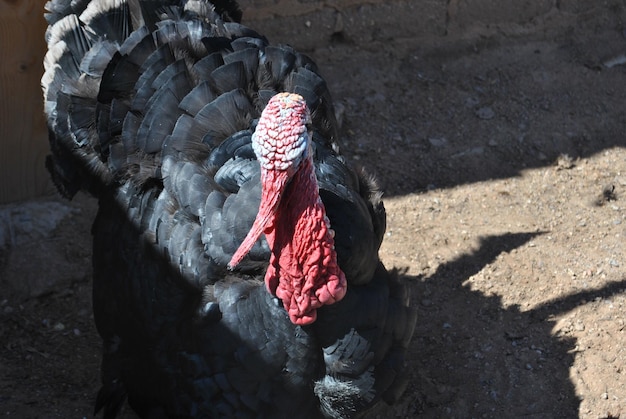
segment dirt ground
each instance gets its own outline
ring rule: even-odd
[[[419,315],[406,369],[410,378],[407,392],[397,405],[373,413],[373,417],[451,417],[626,418],[626,90],[624,11],[609,10],[582,16],[551,31],[528,29],[517,35],[497,30],[477,33],[453,42],[443,39],[379,39],[363,44],[339,33],[308,52],[318,62],[344,117],[343,153],[376,173],[385,190],[388,227],[381,254],[386,266],[403,268],[413,285],[413,303]],[[96,209],[93,201],[83,195],[71,203],[52,198],[0,207],[8,217],[19,218],[26,206],[34,220],[51,205],[61,211],[60,221],[47,234],[29,230],[22,239],[10,227],[0,231],[0,415],[17,418],[90,418],[99,380],[100,341],[93,324],[90,299],[90,223]]]

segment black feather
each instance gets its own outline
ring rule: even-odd
[[[180,102],[179,108],[192,116],[194,116],[203,108],[205,104],[210,102],[216,98],[211,91],[208,81],[204,81],[193,88]]]
[[[223,65],[212,71],[209,79],[211,87],[214,93],[218,95],[240,88],[245,89],[247,85],[246,69],[243,63],[239,61],[235,61],[228,64]]]
[[[280,86],[289,74],[293,71],[297,58],[290,48],[274,46],[267,46],[264,51],[264,64],[270,69],[274,86]]]
[[[132,23],[128,3],[114,0],[106,0],[108,1],[90,2],[85,10],[80,16],[81,21],[89,28],[88,33],[93,43],[101,39],[105,39],[109,41],[121,43],[129,36],[132,30]]]
[[[219,96],[200,110],[194,119],[207,132],[203,138],[203,143],[214,147],[226,138],[232,133],[248,128],[250,121],[252,112],[252,108],[248,98],[242,89],[232,90]]]
[[[136,92],[131,105],[131,109],[135,111],[143,112],[147,103],[152,96],[155,90],[154,85],[154,80],[175,60],[169,46],[161,46],[153,53],[149,57],[140,69],[140,76],[136,81],[133,90]],[[151,65],[145,65],[150,61]]]
[[[132,90],[136,82],[139,71],[139,66],[124,57],[118,52],[113,57],[102,77],[98,99],[101,102],[106,103],[110,102],[113,98],[125,95]]]
[[[197,74],[200,80],[207,80],[211,77],[211,73],[216,69],[223,65],[224,63],[222,54],[218,52],[215,52],[210,54],[196,62],[193,68],[195,74]]]
[[[227,64],[234,62],[242,62],[245,75],[245,83],[251,83],[255,79],[258,68],[259,62],[259,53],[258,49],[254,48],[247,48],[245,49],[237,50],[234,52],[225,56],[223,61]],[[247,85],[241,86],[243,87]]]

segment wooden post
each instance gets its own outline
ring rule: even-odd
[[[0,203],[3,203],[31,198],[53,190],[44,163],[48,151],[47,130],[43,110],[43,102],[40,84],[43,68],[42,62],[46,49],[44,37],[46,23],[43,17],[44,0],[0,0]]]

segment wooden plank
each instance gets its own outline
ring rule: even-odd
[[[0,203],[15,201],[34,197],[53,190],[50,180],[44,165],[45,157],[48,153],[47,130],[43,113],[43,102],[40,85],[40,81],[43,70],[42,60],[46,49],[44,38],[46,25],[43,15],[43,0],[0,0],[0,79],[0,147]]]

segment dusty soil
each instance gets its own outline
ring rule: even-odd
[[[626,113],[626,68],[619,59],[626,51],[621,13],[610,12],[585,15],[552,31],[525,31],[518,35],[489,31],[458,39],[383,39],[363,44],[344,36],[331,36],[310,52],[320,66],[343,113],[345,155],[376,173],[386,191],[388,230],[381,254],[386,265],[402,268],[413,285],[413,303],[420,314],[406,368],[411,379],[405,396],[393,407],[375,412],[374,417],[563,417],[604,418],[626,416]],[[8,418],[89,418],[99,381],[99,339],[93,325],[90,302],[89,227],[96,206],[83,196],[70,203],[51,198],[37,202],[63,204],[68,215],[49,233],[15,241],[11,232],[0,234],[2,294],[0,300],[0,413]],[[25,203],[3,208],[16,214]]]

